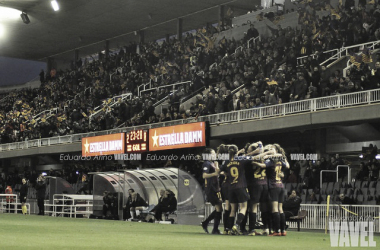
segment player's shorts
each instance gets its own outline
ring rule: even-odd
[[[236,189],[230,189],[229,192],[229,202],[234,204],[241,203],[245,202],[249,200],[249,195],[247,189],[248,188],[238,188]]]
[[[20,196],[20,203],[26,203],[26,197],[25,196],[23,197]]]
[[[229,199],[228,189],[228,185],[222,185],[221,190],[221,192],[222,200],[225,201]]]
[[[212,206],[219,205],[217,204],[222,204],[221,193],[219,192],[208,192],[210,193],[206,193],[207,199],[208,202],[211,203]]]
[[[267,202],[269,200],[268,187],[267,185],[256,185],[252,186],[248,186],[248,190],[250,197],[250,201],[253,203]]]
[[[270,188],[269,191],[271,199],[274,202],[283,203],[284,199],[284,194],[285,196],[284,189],[279,187],[278,187],[276,188]]]

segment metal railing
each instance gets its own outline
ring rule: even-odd
[[[258,40],[261,41],[261,37],[259,36],[255,37],[254,37],[248,40],[247,43],[247,48],[251,48],[250,47],[251,42],[252,44],[256,44],[257,39]]]
[[[127,127],[110,130],[56,137],[4,144],[0,144],[0,151],[3,151],[19,149],[24,149],[32,147],[39,147],[49,145],[78,142],[84,137],[94,136],[114,133],[118,133],[138,129],[146,129],[169,126],[198,121],[209,121],[211,125],[217,125],[221,123],[230,123],[251,120],[255,120],[300,113],[313,112],[320,110],[326,110],[334,108],[341,108],[349,106],[354,106],[373,103],[380,102],[380,89],[371,90],[358,92],[317,98],[262,107],[216,114],[198,117],[198,119],[192,118],[157,123],[131,127]]]
[[[21,205],[23,205],[19,202],[18,195],[16,194],[0,194],[0,213],[4,213],[8,212],[9,213],[17,213],[22,211]],[[27,207],[27,213],[30,214],[30,205],[29,203],[25,203],[25,204]],[[20,209],[19,207],[20,205]]]
[[[132,93],[126,93],[121,95],[112,97],[112,99],[111,103],[107,104],[109,105],[107,106],[111,108],[117,104],[119,99],[123,100],[127,99],[131,99],[132,97]],[[90,123],[92,119],[97,117],[97,116],[103,112],[104,112],[103,109],[104,106],[102,104],[94,109],[95,111],[94,113],[89,116],[89,121]]]
[[[323,54],[330,53],[334,52],[331,57],[330,57],[321,63],[319,64],[322,66],[324,65],[328,62],[332,60],[336,61],[337,60],[343,57],[351,55],[349,50],[351,50],[357,48],[362,48],[366,47],[373,50],[377,44],[378,45],[380,42],[380,40],[376,41],[373,41],[365,43],[350,46],[339,48],[341,49],[335,49],[327,51],[324,51]],[[306,56],[300,57],[297,58],[297,66],[302,66],[303,64],[302,63],[304,59],[310,56],[313,58],[317,55],[315,54],[314,54]],[[331,62],[327,67],[331,66]]]
[[[332,173],[336,173],[336,182],[340,181],[339,180],[339,168],[347,168],[348,170],[348,184],[352,183],[351,182],[351,170],[350,166],[346,165],[338,165],[336,168],[336,170],[322,170],[320,173],[320,188],[322,191],[323,181],[323,173],[328,173],[328,172]]]
[[[339,55],[340,49],[331,49],[333,50],[324,51],[323,54],[331,54],[331,57],[330,57],[320,64],[323,65],[328,61],[332,60],[336,60],[340,58]],[[303,61],[309,57],[311,56],[314,59],[317,54],[313,54],[309,55],[300,57],[297,58],[297,66],[303,66]]]
[[[145,89],[139,92],[141,97],[141,95],[142,93],[152,91],[157,91],[162,88],[172,88],[172,92],[175,92],[175,87],[179,85],[182,85],[190,83],[192,81],[184,81],[186,82],[182,82],[166,85],[160,86],[147,89]]]
[[[151,89],[151,80],[150,82],[143,84],[139,85],[138,88],[138,96],[141,96],[141,91],[146,90],[146,86],[150,85],[149,86],[149,89]],[[142,88],[144,89],[140,91],[140,88]]]

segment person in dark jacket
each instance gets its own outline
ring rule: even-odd
[[[304,99],[308,88],[307,83],[304,77],[304,75],[300,74],[297,81],[294,82],[291,87],[291,94],[290,99],[293,101],[297,101],[302,100]]]
[[[283,208],[285,215],[286,220],[293,216],[297,216],[299,211],[302,200],[297,194],[295,190],[292,190],[292,192],[289,196],[287,200],[283,203]]]
[[[157,205],[155,209],[155,212],[154,216],[157,221],[162,221],[162,213],[167,212],[174,212],[177,208],[177,200],[175,197],[174,193],[170,190],[166,190],[165,193],[165,195],[163,199],[161,204]]]
[[[108,210],[109,211],[113,212],[112,211],[112,206],[113,206],[111,197],[108,192],[109,191],[104,191],[103,194],[103,218],[106,218]]]
[[[38,215],[44,215],[44,202],[46,189],[46,185],[44,176],[42,174],[37,178],[37,182],[35,188],[37,192],[37,204],[39,208],[39,212]]]
[[[22,212],[25,216],[27,213],[27,208],[25,203],[26,203],[27,196],[28,190],[28,185],[26,179],[27,178],[23,178],[22,181],[22,185],[20,189],[20,201],[22,205],[21,204]]]
[[[123,219],[126,220],[130,219],[131,217],[131,213],[132,211],[133,217],[134,220],[137,216],[136,215],[136,207],[147,207],[148,205],[145,200],[141,197],[139,193],[135,192],[133,189],[129,189],[128,192],[129,192],[129,196],[127,200],[126,204],[123,208]]]

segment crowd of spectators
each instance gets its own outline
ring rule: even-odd
[[[316,160],[290,160],[290,168],[288,172],[285,172],[285,177],[284,179],[286,183],[299,183],[303,184],[305,188],[312,189],[320,189],[320,174],[322,170],[336,170],[338,165],[350,165],[352,169],[352,180],[357,181],[376,181],[380,180],[380,161],[376,158],[377,152],[377,147],[372,145],[373,150],[369,153],[364,155],[359,163],[352,162],[352,159],[347,159],[346,157],[342,157],[338,154],[328,156],[323,156]],[[336,182],[336,173],[331,173],[323,175],[322,182]],[[348,182],[347,170],[340,167],[338,175],[340,181]]]
[[[128,126],[180,119],[236,110],[246,109],[323,96],[372,89],[380,87],[380,61],[372,68],[369,59],[359,61],[354,55],[353,66],[344,78],[341,69],[331,74],[320,64],[326,57],[323,51],[380,39],[380,5],[366,9],[360,5],[357,9],[345,6],[335,9],[328,4],[315,4],[311,2],[302,5],[298,12],[301,29],[284,28],[272,29],[272,37],[262,38],[247,49],[247,39],[259,33],[252,24],[244,39],[238,40],[224,38],[215,43],[215,36],[219,30],[212,25],[193,33],[189,33],[180,41],[174,38],[162,43],[132,44],[121,49],[118,53],[89,62],[80,60],[76,62],[75,69],[64,71],[52,71],[41,75],[42,86],[37,89],[25,89],[9,93],[0,103],[1,143],[20,141],[84,132],[111,129],[122,125]],[[182,98],[200,90],[209,89],[204,94],[200,93],[187,111],[180,103]],[[134,97],[130,100],[121,100],[111,108],[109,105],[111,97],[130,91]],[[159,116],[155,112],[154,103],[169,96],[169,105]],[[142,96],[137,96],[138,86],[150,82],[154,91],[144,92]],[[191,81],[183,85],[174,93],[163,87],[173,83]],[[37,120],[33,119],[34,115],[53,108],[57,108],[53,115],[42,116]],[[103,108],[101,114],[88,119],[98,105]],[[303,67],[297,67],[297,57],[308,55],[303,62]],[[317,15],[319,10],[332,13],[321,17]],[[233,89],[244,86],[238,93],[232,94]],[[373,60],[379,59],[372,55]],[[362,53],[369,54],[368,50]]]

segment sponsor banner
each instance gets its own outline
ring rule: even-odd
[[[175,149],[185,148],[198,147],[206,146],[206,122],[197,122],[199,123],[194,123],[165,127],[150,129],[149,132],[149,151],[153,151]]]
[[[124,133],[117,133],[119,134],[114,134],[99,136],[82,138],[82,156],[91,156],[106,155],[121,154],[125,152],[125,137]]]

